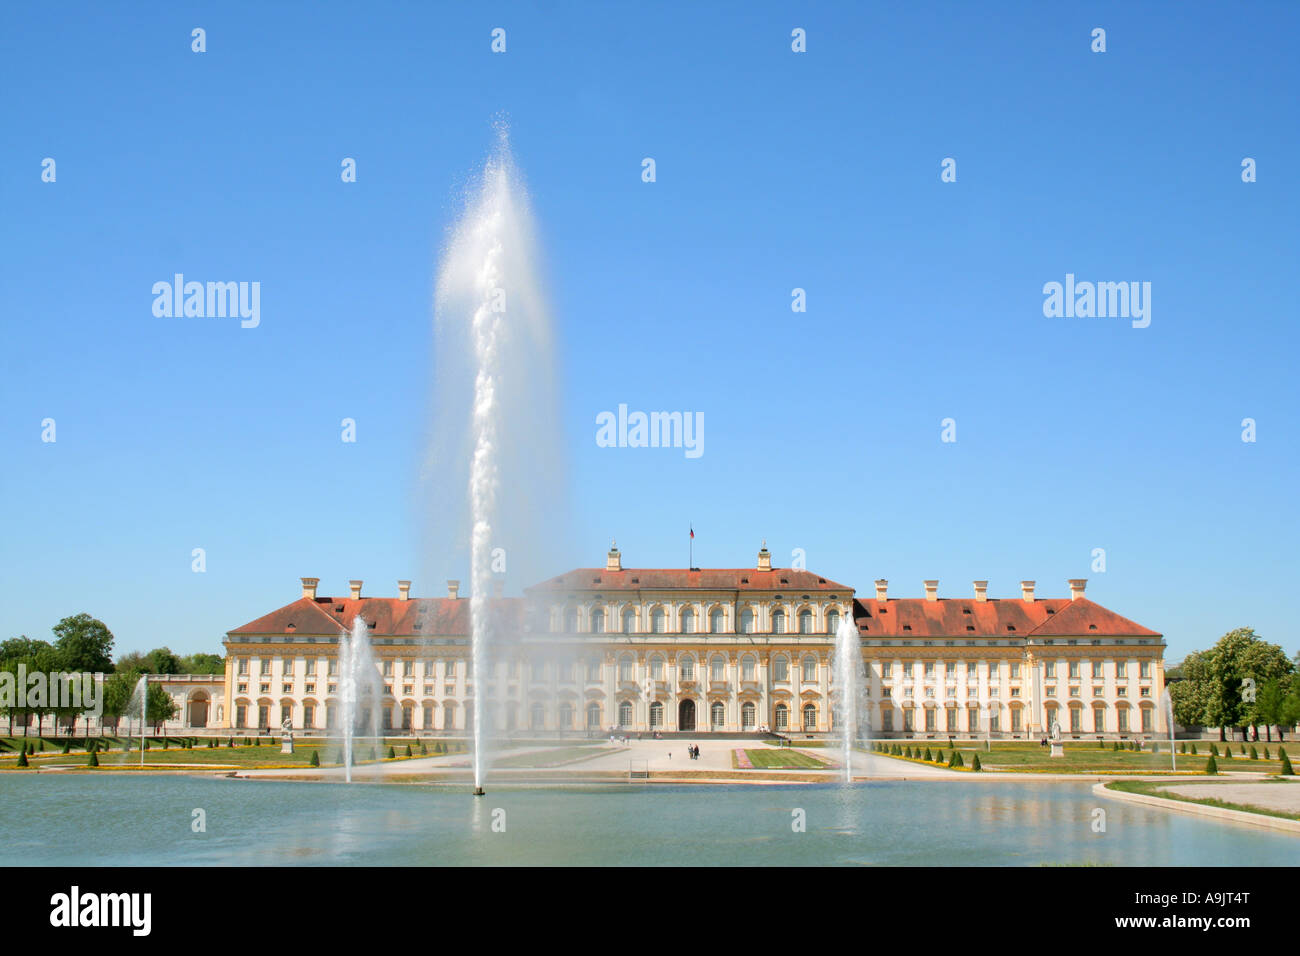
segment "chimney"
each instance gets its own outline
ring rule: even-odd
[[[458,598],[459,580],[449,580],[447,582],[448,598],[454,600]]]
[[[1084,593],[1087,581],[1087,579],[1069,579],[1068,583],[1070,588],[1071,596],[1071,601],[1076,600],[1084,597]]]
[[[610,549],[607,555],[606,571],[612,572],[621,571],[621,554],[616,544],[616,541],[612,540]]]
[[[302,597],[314,601],[316,597],[317,588],[319,583],[319,578],[303,577],[301,579],[302,589]]]
[[[1024,580],[1021,582],[1022,596],[1022,600],[1032,603],[1035,599],[1034,595],[1035,589],[1035,581],[1031,580]]]
[[[758,554],[757,570],[762,571],[772,571],[770,551],[766,548],[766,543],[764,539],[761,548]]]
[[[975,600],[980,603],[987,602],[987,592],[988,580],[977,580],[973,582]]]
[[[937,592],[938,580],[926,580],[924,583],[927,601],[937,601]]]
[[[351,592],[351,600],[359,600],[361,596],[361,590],[363,582],[362,580],[351,580],[349,581]]]
[[[408,580],[398,580],[399,600],[404,602],[410,600],[410,588],[411,582]]]
[[[493,598],[501,598],[504,594],[504,580],[500,578],[493,578],[491,582],[491,594]]]
[[[887,595],[887,579],[878,579],[875,581],[876,597],[876,601],[885,602],[888,600]]]

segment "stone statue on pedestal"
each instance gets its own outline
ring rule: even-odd
[[[281,754],[290,754],[294,753],[294,747],[291,718],[286,716],[282,722],[281,728],[282,734],[282,739]]]

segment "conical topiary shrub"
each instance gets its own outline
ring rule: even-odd
[[[944,754],[942,749],[938,749],[935,755],[935,762],[940,764],[944,763]]]
[[[1187,745],[1185,741],[1180,744],[1179,751],[1180,754],[1187,754]]]
[[[410,744],[408,743],[405,748],[405,752],[404,753],[405,757],[412,757],[413,753]]]
[[[965,766],[959,751],[954,750],[947,764],[948,768],[957,768]]]
[[[1289,776],[1294,775],[1292,766],[1288,756],[1283,748],[1279,748],[1279,754],[1281,761],[1280,774],[1284,776]]]
[[[1263,756],[1265,760],[1271,759],[1269,747],[1268,749],[1267,745],[1264,749]]]
[[[24,768],[29,767],[29,762],[27,756],[27,744],[24,742],[21,747],[17,761],[16,766],[20,768]]]
[[[314,767],[320,767],[320,762],[318,752],[313,749],[309,761],[309,766]]]
[[[1105,750],[1105,743],[1104,739],[1099,738],[1098,743],[1100,749]]]
[[[1216,775],[1218,772],[1217,762],[1214,756],[1212,754],[1208,759],[1205,772],[1208,775]]]
[[[1194,742],[1190,748],[1191,755],[1197,755],[1197,748]]]
[[[1210,754],[1213,756],[1218,757],[1219,753],[1216,745],[1212,743],[1210,749]]]
[[[982,772],[982,765],[978,753],[976,753],[973,758],[971,770],[974,772]]]
[[[421,756],[427,756],[428,751],[424,742],[421,742],[420,747],[420,752]]]
[[[98,767],[99,763],[96,752],[92,749],[89,754],[87,765],[89,767]]]
[[[1233,755],[1230,747],[1225,747],[1223,755],[1224,759],[1232,759]]]
[[[933,757],[932,753],[928,747],[926,747],[923,758],[926,761],[932,761]]]

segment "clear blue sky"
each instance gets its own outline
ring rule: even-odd
[[[0,46],[0,293],[6,341],[0,355],[0,577],[6,592],[0,635],[46,637],[58,618],[84,610],[106,621],[124,649],[219,650],[222,633],[297,597],[299,575],[318,575],[327,594],[363,577],[367,593],[395,595],[397,578],[413,578],[417,596],[443,592],[421,569],[453,546],[422,534],[418,481],[432,366],[431,301],[437,249],[503,111],[534,202],[557,320],[574,515],[555,567],[600,563],[613,534],[631,566],[683,566],[692,521],[697,565],[748,566],[764,537],[782,566],[802,547],[809,567],[868,593],[879,576],[900,596],[921,596],[923,578],[940,578],[940,596],[970,595],[972,578],[989,578],[992,596],[1017,596],[1022,577],[1060,597],[1069,577],[1089,577],[1088,596],[1167,635],[1172,660],[1242,625],[1296,653],[1297,323],[1297,7],[1294,3],[1010,4],[330,4],[9,5]],[[178,272],[197,279],[261,281],[261,327],[244,331],[234,320],[154,318],[151,285]],[[619,406],[704,412],[706,451],[596,448],[595,415]],[[1096,281],[1151,281],[1152,320],[1044,318],[1042,285],[1069,274]],[[340,182],[341,158],[357,159],[358,183]],[[341,418],[357,419],[358,442],[340,442]],[[1258,183],[1241,182],[1242,157],[1258,161]],[[792,28],[807,30],[808,53],[790,52]],[[1091,29],[1107,29],[1107,53],[1091,53]],[[207,53],[191,53],[191,28],[207,30]],[[792,288],[807,289],[808,312],[791,313]],[[944,157],[957,159],[957,183],[939,182]],[[492,28],[506,29],[507,53],[489,51]],[[940,442],[942,418],[957,420],[957,443]],[[1242,418],[1258,421],[1258,442],[1241,442]],[[207,573],[191,572],[192,548],[206,548]],[[41,183],[42,158],[57,160],[57,182]],[[56,419],[57,443],[41,443],[42,419]],[[656,158],[658,182],[640,181],[645,156]],[[1107,572],[1089,570],[1095,547],[1106,548]]]

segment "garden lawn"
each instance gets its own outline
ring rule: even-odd
[[[756,770],[783,769],[828,769],[828,763],[810,755],[787,748],[777,749],[746,749],[745,753]]]

